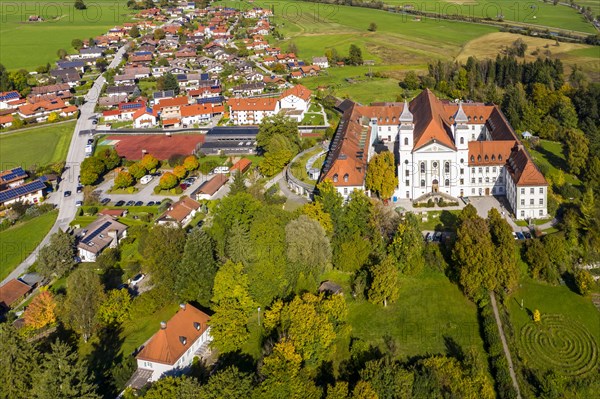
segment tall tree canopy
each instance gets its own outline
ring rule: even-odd
[[[368,164],[367,172],[365,180],[365,187],[369,190],[375,193],[382,199],[387,200],[392,196],[398,184],[398,179],[396,175],[394,154],[389,151],[384,151],[372,157]]]

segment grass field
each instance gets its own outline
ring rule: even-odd
[[[33,251],[42,240],[55,222],[57,215],[57,211],[52,211],[35,218],[19,224],[1,232],[0,233],[0,280],[4,279],[9,273]]]
[[[76,121],[73,121],[58,125],[48,125],[19,132],[0,134],[0,164],[2,170],[17,166],[21,166],[26,170],[32,165],[43,165],[54,162],[65,161]]]
[[[509,300],[508,307],[520,355],[524,364],[542,369],[552,366],[558,372],[567,376],[586,375],[598,369],[598,348],[600,344],[600,315],[588,297],[583,297],[573,292],[566,286],[552,286],[526,278],[521,283],[520,287]],[[533,323],[531,315],[536,308],[540,311],[542,318],[540,323]],[[519,307],[522,299],[524,308]]]
[[[416,10],[444,15],[462,15],[472,17],[497,19],[501,14],[504,20],[533,25],[558,28],[588,33],[594,33],[595,31],[592,25],[588,22],[574,9],[560,5],[555,6],[550,2],[546,3],[538,1],[488,0],[422,0],[418,1],[398,0],[383,0],[384,3],[398,6],[407,5],[412,5]]]
[[[530,153],[532,156],[535,163],[542,169],[546,168],[549,172],[545,173],[552,179],[558,174],[560,170],[564,173],[565,182],[574,185],[580,185],[581,183],[577,176],[566,172],[568,168],[566,162],[562,149],[562,143],[545,140],[540,140],[540,146],[536,149],[530,149]]]
[[[87,10],[76,10],[73,6],[73,1],[61,2],[21,0],[14,1],[0,0],[1,25],[0,30],[0,62],[8,69],[14,69],[23,68],[31,70],[48,62],[52,64],[57,60],[56,51],[61,48],[74,53],[71,43],[73,38],[86,39],[105,33],[107,29],[120,24],[126,21],[130,13],[125,0],[98,0],[91,2],[87,1]],[[29,15],[38,15],[44,18],[44,22],[28,22]]]

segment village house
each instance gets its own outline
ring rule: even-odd
[[[216,174],[210,179],[201,184],[201,185],[190,195],[198,201],[203,200],[209,200],[228,182],[229,178],[226,174]]]
[[[316,65],[323,69],[329,68],[329,64],[328,59],[327,57],[313,57],[312,62],[313,65]]]
[[[126,231],[128,227],[109,215],[98,216],[98,218],[84,229],[83,236],[80,236],[77,246],[78,255],[82,262],[94,262],[104,249],[109,248],[115,248],[121,239],[126,237]]]
[[[179,226],[184,227],[191,222],[200,207],[200,203],[188,197],[183,197],[183,198],[171,205],[157,220],[157,224],[162,225],[175,227]]]
[[[156,381],[165,376],[176,376],[188,371],[195,357],[202,358],[209,352],[209,344],[212,340],[209,323],[211,317],[189,304],[181,304],[179,310],[170,320],[161,322],[159,331],[151,337],[136,356],[137,364],[137,369],[127,385],[139,389],[148,383]]]

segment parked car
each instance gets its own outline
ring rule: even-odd
[[[435,232],[433,239],[434,242],[440,242],[442,237],[442,233],[438,231],[439,232]]]
[[[124,205],[125,205],[125,201],[121,200],[119,201],[115,204],[115,206],[120,207]]]
[[[518,239],[520,240],[524,240],[525,238],[525,237],[522,232],[517,232],[516,234]]]
[[[427,232],[429,233],[426,233],[424,240],[425,238],[425,241],[429,241],[429,239],[431,235],[431,233]]]
[[[129,287],[127,283],[122,283],[124,284],[120,284],[117,288],[118,290],[127,289],[129,288],[127,287]]]
[[[87,141],[87,145],[93,145],[94,141],[93,139],[88,139]]]
[[[129,206],[133,206],[135,203],[135,201],[131,200],[129,201],[124,205]]]
[[[515,240],[518,240],[517,234],[513,231],[512,234]]]
[[[110,203],[110,198],[105,198],[101,200],[101,204],[104,205],[108,205],[106,204]]]
[[[149,201],[147,204],[147,206],[154,206],[155,204],[155,202],[153,201]]]
[[[135,204],[135,206],[141,206],[143,205],[143,201],[137,201]]]
[[[138,274],[131,279],[130,279],[129,283],[130,283],[132,287],[138,284],[145,278],[145,274],[141,273],[139,274]]]
[[[79,200],[80,201],[76,201],[75,206],[78,207],[82,206],[83,205],[83,201]]]
[[[189,186],[187,184],[183,183],[182,184],[181,182],[180,187],[182,190],[186,190]]]
[[[218,166],[220,167],[216,167],[212,172],[214,174],[225,174],[229,173],[229,167],[225,166]]]
[[[83,186],[80,184],[79,184],[76,189],[77,194],[78,193],[81,193],[83,190]]]
[[[65,191],[64,193],[64,197],[70,197],[72,194],[72,192],[70,191]]]
[[[532,234],[531,236],[530,232],[526,232],[528,231],[524,232],[523,233],[526,239],[530,239],[532,238]]]
[[[153,176],[151,175],[145,175],[140,179],[140,183],[146,185],[144,184],[148,184],[152,179],[153,181]]]

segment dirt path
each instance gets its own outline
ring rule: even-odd
[[[513,364],[510,352],[508,347],[503,329],[498,310],[495,295],[493,291],[490,291],[490,297],[493,310],[496,321],[500,335],[503,347],[504,352],[508,362],[510,375],[515,389],[517,393],[517,398],[521,399],[521,396]]]

